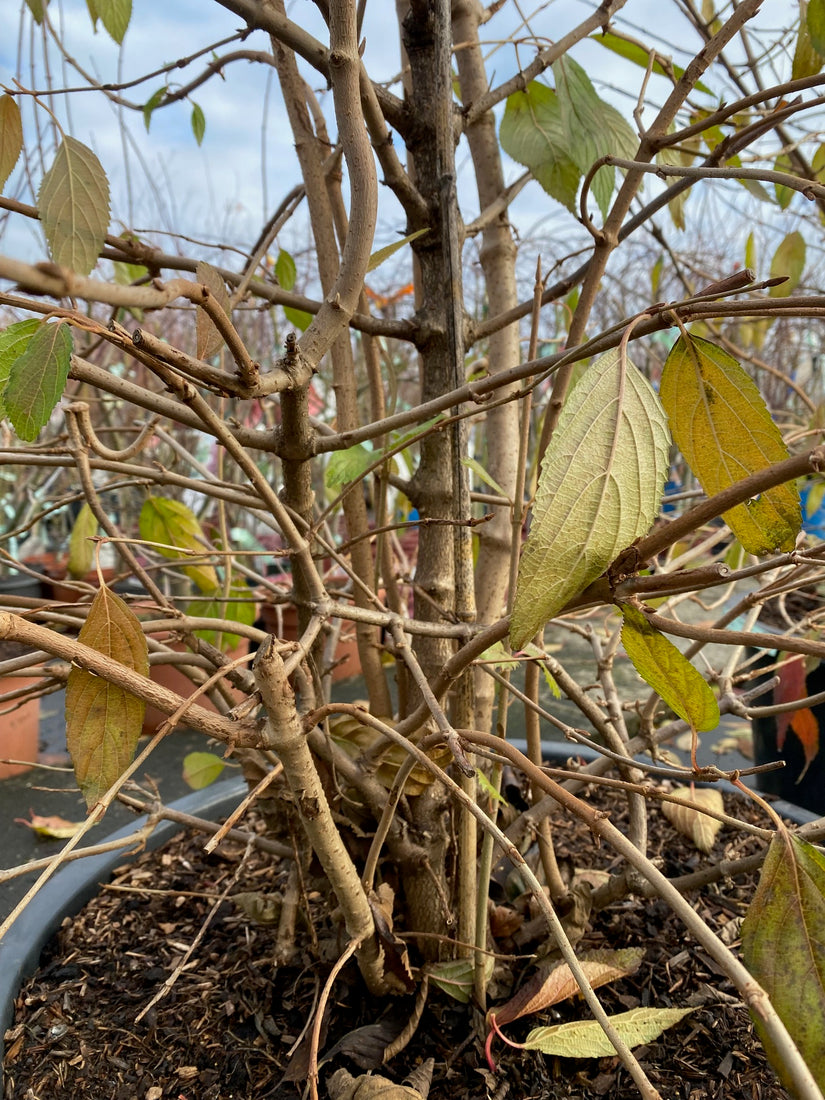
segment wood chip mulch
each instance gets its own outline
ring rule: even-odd
[[[305,1042],[289,1064],[330,966],[343,946],[341,929],[308,883],[312,920],[293,966],[274,967],[275,928],[253,923],[229,901],[221,903],[192,958],[170,990],[136,1024],[136,1018],[158,992],[197,935],[212,906],[231,879],[243,849],[225,842],[214,856],[204,857],[201,838],[181,835],[159,853],[147,853],[119,871],[110,887],[65,925],[42,959],[41,968],[20,992],[14,1025],[7,1031],[4,1100],[295,1100],[306,1086]],[[598,991],[609,1014],[640,1006],[698,1006],[684,1020],[636,1055],[665,1100],[787,1100],[752,1032],[747,1011],[712,961],[691,942],[664,902],[630,900],[600,912],[580,946],[646,946],[645,960],[637,974]],[[432,988],[419,1028],[408,1048],[380,1071],[398,1082],[425,1058],[435,1058],[431,1100],[579,1100],[584,1097],[637,1098],[638,1092],[617,1059],[563,1060],[494,1045],[498,1073],[491,1075],[484,1057],[483,1015]],[[333,1069],[344,1065],[357,1075],[370,1063],[372,1034],[380,1050],[411,1014],[414,997],[379,1000],[367,994],[352,963],[335,983],[321,1053],[343,1041],[343,1050],[321,1069],[322,1083]],[[733,944],[753,884],[740,880],[692,895],[696,910]],[[698,869],[704,862],[654,809],[654,848],[669,876]],[[253,853],[235,890],[276,890],[285,886],[286,868]],[[532,1027],[588,1016],[578,1000],[508,1026],[507,1035],[520,1041]],[[593,861],[592,840],[586,830],[559,820],[560,849],[578,865]],[[712,855],[736,857],[753,850],[753,843],[722,830]],[[612,868],[610,851],[596,853],[602,868]],[[351,1038],[355,1028],[382,1025]],[[515,967],[516,983],[530,971]]]

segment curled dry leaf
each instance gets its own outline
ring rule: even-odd
[[[695,806],[690,806],[669,802],[662,803],[662,810],[665,816],[681,834],[689,838],[700,851],[707,853],[711,851],[715,838],[722,826],[721,822],[703,812],[703,808],[719,812],[724,812],[723,796],[717,788],[697,788],[681,787],[674,789],[673,794],[679,798],[691,801]]]
[[[31,811],[31,820],[16,817],[15,822],[27,826],[39,836],[48,839],[54,838],[61,839],[67,839],[74,835],[81,823],[68,821],[56,815],[48,816],[41,816]]]
[[[333,1100],[426,1100],[426,1094],[411,1086],[397,1084],[380,1075],[362,1075],[354,1079],[346,1069],[340,1069],[331,1076],[327,1086],[329,1097]]]

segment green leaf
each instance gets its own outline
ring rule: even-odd
[[[743,961],[751,973],[764,988],[821,1089],[825,1089],[825,1046],[821,1040],[825,1029],[825,856],[809,843],[783,829],[775,833],[762,869],[758,886],[741,928]],[[765,1032],[757,1013],[753,1013],[754,1023],[774,1067],[781,1072],[782,1062]]]
[[[207,359],[216,354],[223,346],[223,338],[204,307],[199,306],[196,311],[196,354],[199,359]],[[206,286],[224,313],[228,316],[230,309],[230,300],[223,277],[213,266],[201,260],[196,266],[195,276],[198,282]]]
[[[148,542],[159,543],[158,552],[166,558],[175,559],[181,556],[176,550],[204,555],[208,554],[208,544],[198,519],[188,507],[179,501],[161,497],[148,497],[142,507],[139,519],[139,536]],[[182,566],[184,571],[194,582],[200,590],[212,596],[219,589],[219,580],[215,569],[209,562]]]
[[[325,485],[329,490],[334,490],[361,478],[370,465],[380,457],[380,452],[376,453],[364,443],[358,443],[344,450],[333,452],[326,467],[324,478]]]
[[[23,144],[22,123],[19,108],[14,98],[5,94],[0,97],[0,192],[18,161]]]
[[[596,1020],[589,1020],[533,1029],[528,1035],[522,1049],[540,1051],[546,1054],[571,1058],[601,1058],[615,1055],[615,1050]],[[694,1009],[690,1008],[638,1008],[608,1018],[626,1044],[632,1048],[655,1041],[666,1030],[679,1022]]]
[[[119,46],[122,42],[131,19],[132,9],[132,0],[94,0],[95,15],[100,18],[106,30]]]
[[[708,497],[747,477],[787,458],[789,452],[755,384],[730,354],[708,341],[691,336],[680,336],[667,358],[661,379],[660,398],[669,417],[674,440]],[[794,484],[784,484],[771,489],[725,513],[723,518],[748,552],[757,555],[793,550],[801,524],[800,496]]]
[[[82,578],[92,569],[94,562],[94,543],[90,540],[98,533],[98,522],[88,503],[84,503],[79,512],[73,525],[69,541],[68,572],[72,578]]]
[[[755,240],[753,232],[750,232],[746,240],[744,258],[746,268],[755,272],[757,269],[757,254]]]
[[[282,306],[284,313],[288,322],[301,332],[305,331],[309,326],[313,319],[313,315],[306,311],[288,306]]]
[[[195,751],[184,756],[182,776],[187,785],[194,790],[200,790],[206,788],[218,779],[226,766],[226,762],[220,757],[212,753]]]
[[[165,85],[155,91],[143,107],[143,114],[144,122],[147,133],[150,131],[151,117],[153,112],[163,100],[167,91],[167,87]]]
[[[558,97],[555,91],[534,80],[525,91],[514,92],[508,97],[500,128],[500,144],[506,153],[529,170],[546,192],[573,212],[581,173],[570,153]]]
[[[27,348],[33,336],[41,326],[41,322],[33,318],[12,324],[0,333],[0,395],[4,393],[12,366]],[[0,416],[6,416],[4,401],[0,399]]]
[[[48,4],[48,0],[26,0],[27,5],[31,12],[37,24],[42,24],[44,17],[44,11]]]
[[[774,189],[778,205],[783,210],[787,208],[792,200],[795,193],[793,189],[783,184],[775,183]],[[790,159],[788,155],[783,153],[778,156],[775,161],[773,167],[774,171],[781,172],[788,174],[793,174],[793,167]]]
[[[148,270],[145,266],[138,264],[133,264],[120,261],[113,261],[113,273],[115,283],[119,285],[130,285],[147,276]]]
[[[664,256],[661,252],[652,266],[650,274],[651,284],[651,295],[654,300],[658,298],[659,289],[661,280],[661,276],[664,268]]]
[[[593,34],[590,39],[605,48],[646,70],[649,64],[650,52],[637,42],[629,40],[610,32]],[[668,71],[658,58],[654,50],[654,59],[652,71],[657,74],[669,77]],[[680,80],[684,74],[684,69],[671,63],[672,74],[676,81]],[[709,95],[713,94],[710,88],[701,81],[697,81],[694,86],[695,89]]]
[[[806,21],[812,47],[821,57],[825,56],[825,0],[809,0]]]
[[[431,983],[462,1004],[468,1004],[473,990],[475,963],[472,957],[427,964],[426,969]],[[485,984],[492,975],[494,960],[492,956],[486,956],[483,964]]]
[[[623,605],[622,643],[637,672],[671,709],[697,731],[715,730],[720,720],[718,704],[711,688],[701,675],[675,646],[649,623],[643,612],[630,605]]]
[[[603,572],[620,551],[649,530],[657,515],[669,464],[669,437],[664,413],[651,386],[629,360],[621,371],[618,350],[608,352],[588,367],[583,377],[568,396],[543,462],[533,512],[533,522],[521,560],[510,631],[511,646],[518,650],[568,602]]]
[[[291,254],[282,249],[279,252],[275,265],[275,274],[279,285],[287,292],[292,291],[295,285],[297,274],[296,264]]]
[[[205,134],[206,124],[205,114],[199,104],[195,103],[193,106],[191,116],[191,125],[194,137],[199,147],[202,143]]]
[[[82,275],[88,275],[97,262],[109,225],[109,187],[106,175],[96,155],[82,143],[69,136],[64,136],[51,167],[43,178],[38,194],[38,211],[54,262],[71,269]]]
[[[778,247],[771,262],[770,277],[787,276],[785,283],[769,288],[769,295],[777,297],[789,296],[797,287],[804,271],[806,258],[806,248],[805,239],[799,231],[794,231],[786,236]]]
[[[255,601],[251,598],[250,589],[243,579],[232,577],[228,598],[223,598],[223,592],[213,594],[208,599],[192,601],[189,605],[189,614],[194,617],[215,618],[225,619],[247,626],[252,626],[257,616]],[[195,635],[216,646],[220,640],[223,652],[231,652],[241,643],[241,636],[232,632],[219,632],[215,630],[197,630]]]
[[[569,57],[565,56],[553,64],[553,70],[568,154],[583,174],[589,171],[595,161],[605,155],[611,154],[628,159],[635,158],[639,142],[635,133],[617,110],[599,98],[585,70]],[[615,169],[606,166],[599,169],[590,184],[591,192],[599,207],[602,217],[606,216],[614,186]]]
[[[141,732],[145,708],[145,701],[74,664],[69,673],[66,691],[67,742],[77,781],[89,807],[93,806],[130,764]],[[97,592],[77,640],[127,667],[148,677],[149,668],[147,643],[138,619],[121,598],[104,586]]]
[[[96,35],[97,32],[97,25],[99,17],[95,0],[86,0],[87,8],[92,24],[93,30]]]
[[[368,274],[379,266],[386,260],[401,249],[407,244],[413,241],[428,231],[426,227],[414,232],[387,246],[381,248],[372,253],[369,259],[366,270]]]
[[[817,74],[822,68],[823,60],[813,45],[807,18],[807,5],[803,0],[800,4],[800,16],[799,29],[792,64],[792,79],[796,80]]]
[[[33,441],[47,421],[64,390],[69,371],[72,351],[72,338],[69,325],[59,323],[40,323],[21,354],[12,364],[3,398],[7,414],[20,438],[25,441]]]
[[[461,464],[474,472],[481,482],[493,489],[493,491],[503,497],[508,498],[508,494],[477,460],[468,456],[461,458]]]

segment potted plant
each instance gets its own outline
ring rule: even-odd
[[[739,653],[757,637],[728,618],[731,585],[745,585],[753,605],[818,564],[817,549],[800,557],[798,477],[819,477],[825,457],[807,436],[808,398],[782,357],[824,305],[802,282],[813,232],[800,203],[825,201],[809,144],[816,117],[802,93],[816,84],[818,25],[803,18],[790,79],[769,91],[731,43],[761,32],[758,0],[744,0],[727,16],[689,15],[695,46],[681,69],[612,28],[618,5],[603,6],[562,37],[547,23],[527,61],[515,7],[486,12],[471,0],[410,5],[395,27],[403,44],[402,83],[388,90],[373,67],[386,32],[352,0],[321,6],[317,30],[297,24],[283,8],[222,0],[259,47],[216,54],[180,88],[168,68],[135,109],[149,128],[242,57],[275,71],[292,131],[312,246],[287,227],[297,191],[237,261],[182,243],[175,253],[149,234],[110,233],[108,176],[95,151],[57,127],[33,206],[3,199],[16,224],[38,217],[51,260],[0,253],[9,323],[0,336],[4,409],[17,438],[3,461],[75,470],[100,539],[144,593],[123,599],[106,584],[72,611],[0,612],[0,635],[53,655],[66,678],[68,739],[77,780],[95,822],[130,778],[147,702],[169,717],[215,739],[240,763],[268,836],[284,860],[281,899],[269,897],[285,959],[321,921],[326,935],[305,941],[319,990],[300,1071],[316,1095],[323,1013],[344,973],[355,1004],[387,1007],[376,1042],[380,1062],[401,1048],[431,995],[442,1016],[489,1010],[493,1036],[522,980],[545,1008],[550,972],[586,997],[588,1051],[608,1052],[645,1097],[656,1095],[634,1046],[653,1044],[688,1016],[693,995],[607,1012],[597,991],[605,959],[591,955],[593,928],[622,932],[609,910],[671,914],[750,1008],[773,1065],[799,1096],[822,1098],[822,1020],[809,922],[818,922],[823,888],[819,854],[760,801],[757,820],[738,824],[695,784],[724,774],[698,765],[697,739],[753,700],[737,693]],[[685,899],[685,890],[724,877],[727,853],[706,842],[718,823],[757,838],[749,858],[766,869],[742,903],[741,953]],[[712,240],[696,240],[684,262],[670,242],[665,263],[641,265],[633,231],[645,225],[661,240],[660,210],[687,226],[697,185],[719,195]],[[512,221],[518,189],[529,181],[561,221],[528,294]],[[268,578],[257,546],[278,538],[299,626],[295,639],[256,628],[252,588]],[[747,191],[776,202],[763,282],[751,270],[755,239],[717,250],[728,205]],[[368,707],[345,702],[325,674],[328,624],[354,624]],[[20,146],[39,142],[41,97],[16,88],[0,98],[4,167],[11,174]],[[596,740],[603,758],[584,775],[557,777],[542,768],[542,722],[578,742]],[[586,67],[589,48],[637,69],[635,126]],[[659,867],[660,801],[699,848],[688,881]],[[564,837],[571,821],[612,855],[606,867],[587,849],[588,880],[565,874]],[[168,640],[181,643],[190,684],[176,692],[151,681],[152,658]],[[486,18],[497,18],[517,75],[503,82],[485,58]],[[825,644],[789,623],[762,641],[794,655],[823,656]],[[414,509],[418,538],[414,578],[400,575],[391,545]],[[670,519],[661,497],[677,449],[690,505]],[[657,744],[685,731],[693,738],[688,768],[657,761]],[[572,1031],[533,1028],[527,1048],[555,1058]],[[520,895],[490,898],[502,853],[518,868]],[[698,556],[729,538],[753,560],[697,566]],[[770,404],[742,363],[777,358]],[[506,740],[510,697],[524,707],[526,753]],[[464,142],[478,192],[472,203],[457,182],[457,141]],[[92,13],[118,41],[129,33],[125,15]],[[193,141],[210,141],[206,110],[191,104]],[[331,91],[322,105],[306,84],[306,64]],[[524,181],[505,186],[504,154],[525,168]],[[231,637],[259,643],[256,655],[229,656]],[[500,801],[506,767],[523,802]],[[640,919],[647,943],[608,945],[652,951],[658,934]],[[376,226],[394,217],[399,237],[375,241]],[[434,1088],[455,1091],[443,1059]],[[594,781],[608,790],[606,807],[587,792]],[[256,893],[243,862],[234,881]],[[574,670],[572,638],[588,655]],[[326,561],[348,578],[331,584]]]

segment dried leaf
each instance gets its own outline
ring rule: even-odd
[[[709,497],[739,481],[788,457],[788,450],[756,386],[732,356],[707,340],[681,335],[668,356],[661,379],[660,396],[669,418],[674,440]],[[736,506],[723,517],[748,552],[757,555],[792,550],[802,522],[799,492],[794,484],[784,484],[763,492],[758,498]]]
[[[72,350],[71,330],[67,324],[58,323],[40,323],[23,350],[10,367],[8,382],[3,395],[6,412],[20,438],[28,442],[33,441],[48,421],[55,406],[63,393],[69,372]]]
[[[539,971],[505,1004],[493,1012],[498,1025],[509,1023],[526,1015],[541,1011],[552,1005],[579,994],[579,987],[567,963],[559,961],[548,970]],[[619,950],[593,950],[580,955],[579,962],[593,989],[603,985],[634,974],[638,969],[644,956],[644,948],[633,947]]]
[[[809,843],[783,829],[775,833],[762,869],[758,886],[741,928],[743,958],[746,966],[765,990],[821,1089],[825,1088],[825,1049],[822,1038],[825,1027],[825,855]],[[754,1023],[774,1068],[781,1073],[782,1061],[763,1029],[758,1014],[753,1013]]]
[[[14,98],[4,93],[0,98],[0,192],[16,164],[23,146],[22,122],[19,108]]]
[[[139,519],[139,532],[142,539],[202,555],[208,552],[207,541],[197,518],[191,510],[181,502],[163,497],[148,497],[142,507]],[[201,591],[214,595],[220,589],[216,569],[209,563],[183,565],[183,570],[194,582]],[[165,557],[173,559],[179,556],[174,550],[160,546],[157,551]]]
[[[91,539],[98,533],[98,522],[88,503],[84,503],[79,512],[73,525],[69,541],[68,572],[72,578],[82,578],[92,569],[94,561],[94,545]]]
[[[38,194],[38,211],[54,262],[71,269],[82,275],[88,275],[95,265],[104,242],[109,223],[109,187],[106,175],[94,152],[71,136],[64,136],[51,167],[44,176]]]
[[[266,893],[262,891],[246,891],[231,895],[230,900],[247,916],[256,923],[265,926],[274,926],[279,923],[283,902],[283,896],[279,893]]]
[[[199,359],[207,359],[216,354],[223,347],[223,338],[206,311],[199,306],[196,313],[196,354]],[[224,313],[229,315],[230,301],[224,280],[218,271],[206,262],[201,261],[197,264],[195,273],[197,281],[206,286]]]
[[[662,802],[662,811],[664,815],[682,835],[688,837],[699,850],[706,853],[711,851],[716,837],[723,823],[701,812],[703,807],[722,813],[724,809],[723,795],[717,788],[698,788],[681,787],[673,790],[674,795],[694,803],[696,808],[684,806],[669,802]]]
[[[819,723],[813,712],[807,707],[792,711],[779,713],[776,717],[777,725],[777,749],[782,752],[788,728],[792,729],[803,746],[805,765],[796,782],[802,779],[819,750]],[[774,700],[778,705],[804,699],[807,695],[805,657],[795,656],[785,662],[779,669],[779,682],[774,692]]]
[[[510,634],[512,648],[518,650],[571,599],[604,571],[619,552],[650,528],[657,514],[669,463],[669,438],[663,409],[649,383],[628,359],[625,371],[620,368],[618,351],[610,351],[590,366],[571,392],[563,408],[556,431],[544,457],[534,507],[532,524],[521,560]]]
[[[597,1058],[615,1055],[615,1050],[597,1021],[590,1020],[534,1029],[529,1033],[523,1045],[525,1050],[536,1050],[559,1057],[578,1058]],[[638,1008],[610,1017],[610,1021],[626,1044],[632,1048],[655,1041],[664,1031],[676,1024],[695,1009],[691,1008]]]
[[[704,731],[715,729],[720,721],[719,707],[712,689],[676,646],[651,625],[642,611],[630,605],[623,605],[622,643],[628,656],[639,674],[667,704],[695,730]]]
[[[376,936],[383,953],[384,977],[395,990],[402,993],[410,993],[415,987],[410,966],[406,944],[393,933],[393,915],[394,891],[387,882],[380,884],[376,890],[370,892],[368,900],[374,920]]]
[[[82,823],[78,822],[70,822],[56,815],[48,816],[40,816],[31,811],[31,820],[16,818],[16,822],[27,826],[39,836],[49,839],[53,838],[62,839],[67,839],[73,836]]]
[[[207,752],[193,752],[186,755],[183,760],[183,769],[182,776],[187,785],[194,790],[200,790],[214,783],[222,773],[226,766],[226,761],[215,754]]]
[[[362,1075],[354,1079],[346,1069],[339,1069],[330,1078],[327,1085],[330,1100],[427,1100],[417,1089],[404,1085],[399,1085],[380,1075]]]
[[[78,783],[90,809],[112,785],[131,762],[141,732],[145,708],[144,701],[84,669],[73,666],[69,674],[66,691],[67,744]],[[149,676],[148,647],[138,619],[123,600],[104,585],[97,592],[77,640],[126,667]]]

